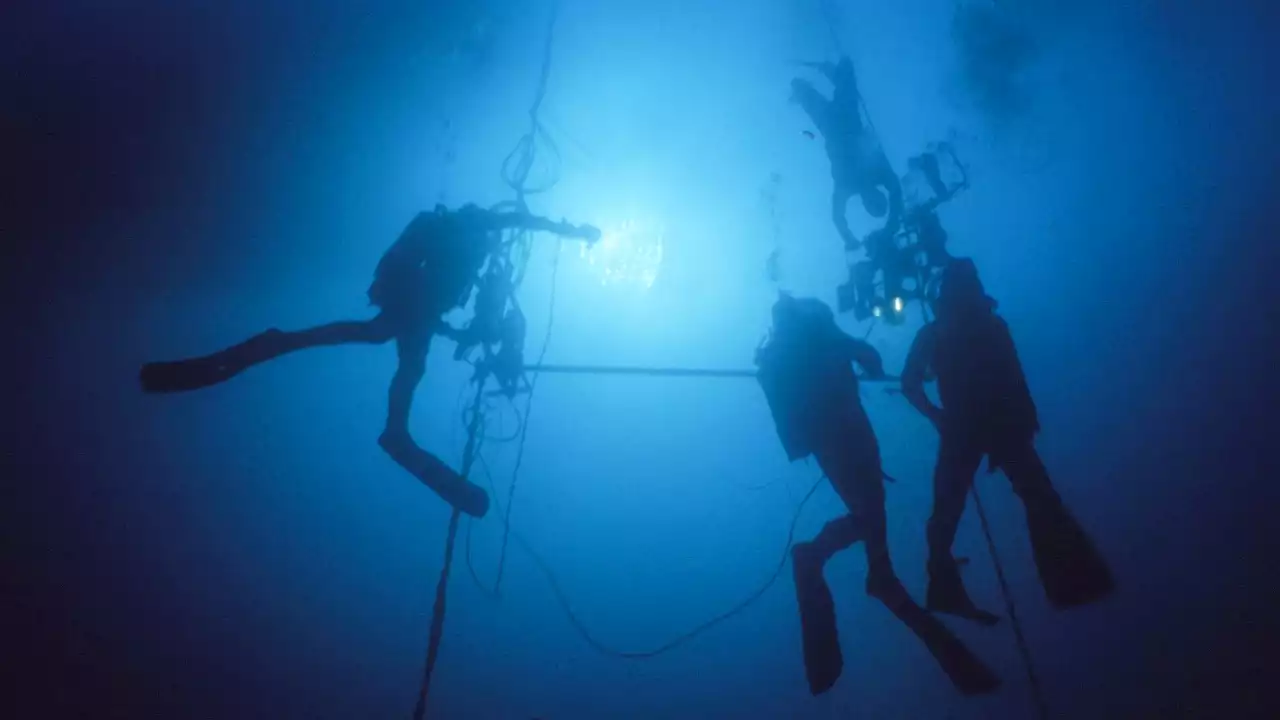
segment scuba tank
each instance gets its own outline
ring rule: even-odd
[[[812,376],[813,355],[836,327],[833,313],[829,307],[819,301],[811,299],[798,300],[782,293],[773,308],[774,328],[756,351],[757,379],[769,405],[777,433],[790,461],[806,458],[813,452],[812,413],[816,390]]]
[[[781,349],[773,339],[769,337],[756,352],[757,380],[765,395],[775,426],[777,434],[790,461],[802,459],[810,455],[814,449],[802,422],[803,405],[800,401],[801,390],[797,385],[797,373],[793,359],[786,350]]]

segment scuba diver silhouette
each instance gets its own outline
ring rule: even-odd
[[[768,402],[783,448],[791,462],[813,456],[850,512],[828,523],[812,541],[797,543],[792,549],[793,570],[800,612],[806,672],[811,692],[817,696],[833,686],[843,669],[832,595],[823,576],[823,567],[832,556],[860,541],[864,543],[868,564],[866,592],[880,601],[923,640],[955,684],[965,695],[992,692],[999,684],[997,677],[939,622],[917,605],[910,597],[894,573],[888,550],[883,471],[878,441],[860,399],[858,378],[851,365],[858,363],[871,379],[884,377],[882,358],[873,347],[840,331],[830,307],[814,299],[795,299],[782,293],[773,307],[773,327],[769,340],[757,352],[758,379]]]
[[[941,437],[934,477],[934,504],[927,531],[929,583],[926,606],[932,610],[985,622],[994,621],[994,616],[976,607],[965,590],[951,549],[967,496],[984,455],[988,460],[988,471],[1003,470],[1024,505],[1035,562],[1049,604],[1059,609],[1080,606],[1107,597],[1115,587],[1111,571],[1081,526],[1062,503],[1035,448],[1034,439],[1041,426],[1008,325],[995,312],[996,302],[986,294],[972,259],[955,259],[943,272],[934,321],[923,327],[914,339],[903,372],[902,393],[911,404],[934,424]],[[924,391],[925,375],[935,373],[942,407],[933,404]]]
[[[823,72],[833,85],[832,100],[825,99],[806,79],[794,78],[791,84],[791,100],[798,103],[823,136],[825,149],[830,162],[833,187],[831,202],[832,220],[847,249],[854,250],[862,246],[849,227],[846,216],[846,203],[855,195],[859,195],[865,210],[874,218],[888,218],[882,231],[891,237],[900,225],[903,209],[903,196],[900,182],[872,129],[862,123],[860,97],[853,62],[845,55],[836,63],[804,63]]]
[[[500,248],[502,231],[513,229],[544,231],[595,243],[601,232],[590,225],[574,226],[522,212],[494,212],[469,204],[454,212],[438,205],[433,212],[419,212],[380,260],[368,293],[370,303],[380,311],[370,320],[338,321],[298,331],[267,330],[240,343],[207,356],[143,365],[139,376],[143,390],[148,393],[168,393],[192,390],[222,383],[253,366],[301,349],[348,344],[381,344],[396,340],[399,364],[389,387],[386,424],[378,444],[399,464],[460,511],[479,517],[487,512],[490,500],[482,488],[464,479],[435,456],[418,447],[407,430],[412,396],[424,375],[428,350],[433,336],[459,337],[460,332],[447,325],[440,316],[468,302],[476,277],[488,257]]]
[[[852,61],[845,55],[836,63],[804,63],[819,70],[829,79],[834,88],[831,100],[826,99],[806,79],[794,78],[791,84],[791,100],[798,103],[822,134],[832,176],[831,219],[847,250],[852,251],[865,246],[872,269],[885,262],[903,221],[904,203],[901,183],[872,128],[862,123],[861,98]],[[859,195],[865,210],[874,218],[886,218],[883,226],[869,234],[865,241],[860,241],[850,229],[846,215],[847,203],[855,195]],[[860,277],[850,265],[848,281],[839,287],[839,308],[842,313],[856,307]]]

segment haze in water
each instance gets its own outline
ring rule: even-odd
[[[1004,683],[996,694],[962,697],[918,638],[863,589],[867,562],[861,547],[836,555],[824,572],[835,600],[845,669],[831,691],[809,694],[788,544],[810,538],[845,509],[830,486],[813,461],[788,462],[752,363],[780,290],[835,305],[847,258],[831,219],[831,174],[821,134],[789,96],[794,77],[831,88],[806,62],[853,60],[864,110],[896,173],[932,143],[951,143],[970,185],[938,209],[953,255],[972,258],[1013,333],[1043,427],[1037,445],[1058,490],[1112,567],[1117,590],[1102,603],[1054,611],[1040,588],[1021,504],[1003,475],[978,472],[977,489],[1044,704],[1053,718],[1270,718],[1274,645],[1275,460],[1261,446],[1275,408],[1262,373],[1274,368],[1278,104],[1272,75],[1276,12],[1268,3],[1159,1],[584,0],[161,3],[68,1],[9,5],[0,14],[4,356],[3,637],[9,718],[406,718],[417,700],[452,508],[389,459],[378,445],[397,356],[393,345],[348,345],[291,354],[200,392],[146,396],[137,383],[142,363],[207,354],[265,330],[374,316],[365,293],[381,256],[419,211],[515,201],[502,165],[529,157],[529,211],[602,230],[598,245],[536,234],[516,297],[528,321],[525,361],[555,365],[738,370],[725,378],[541,373],[532,394],[484,397],[485,428],[471,478],[492,496],[493,509],[459,525],[426,717],[471,720],[976,718],[1041,716],[982,526],[971,500],[953,547],[974,602],[1005,617],[994,628],[938,616]],[[883,451],[889,548],[906,591],[923,604],[937,433],[888,383],[862,383],[861,396]],[[437,338],[410,419],[414,437],[453,468],[462,468],[475,371]],[[900,325],[837,314],[842,329],[878,349],[890,374],[899,373],[924,311],[910,302]],[[880,224],[852,201],[848,221],[860,238]],[[530,123],[551,32],[545,92]]]

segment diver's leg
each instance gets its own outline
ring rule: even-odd
[[[364,321],[339,321],[297,331],[283,333],[285,337],[281,344],[290,351],[314,347],[361,343],[366,344],[382,344],[391,340],[395,334],[395,325],[385,314],[381,314],[370,320]]]
[[[397,439],[409,439],[408,423],[413,397],[425,373],[426,361],[431,338],[428,333],[412,332],[403,334],[396,338],[398,358],[397,369],[390,383],[388,394],[388,408],[384,434]]]
[[[868,592],[876,595],[875,588],[896,584],[887,544],[887,525],[884,507],[885,500],[880,459],[874,436],[867,438],[852,438],[833,452],[818,454],[819,463],[849,511],[848,515],[829,522],[811,544],[813,558],[824,563],[833,555],[859,541],[865,541],[868,561]]]
[[[959,439],[944,433],[941,439],[934,474],[934,493],[932,513],[928,521],[927,534],[930,567],[954,565],[951,549],[966,502],[967,495],[984,453]]]
[[[271,328],[238,344],[206,356],[168,362],[147,363],[141,370],[140,379],[144,392],[155,393],[173,392],[198,389],[223,382],[251,367],[295,351],[312,347],[353,343],[384,343],[392,337],[392,327],[386,316],[380,315],[368,321],[346,321],[331,323],[300,331],[287,332]]]
[[[850,510],[858,525],[864,545],[868,563],[868,573],[865,587],[868,594],[884,600],[901,588],[891,562],[887,540],[887,523],[883,474],[878,448],[873,452],[867,452],[865,457],[857,463],[848,483],[836,487],[837,491]]]
[[[796,547],[801,548],[810,553],[810,558],[819,565],[823,565],[836,554],[863,539],[863,535],[859,528],[859,524],[854,516],[849,514],[828,522],[814,539],[807,543],[798,543]]]
[[[1086,532],[1065,506],[1052,484],[1047,470],[1032,443],[1028,442],[1010,454],[1001,466],[1025,508],[1033,554],[1041,581],[1051,605],[1060,609],[1082,606],[1104,598],[1114,589],[1114,579],[1107,564]]]
[[[838,182],[834,184],[831,199],[831,219],[847,250],[856,250],[862,245],[850,229],[847,219],[847,204],[854,194],[852,190],[843,184]]]
[[[935,152],[925,152],[920,157],[920,166],[928,184],[938,201],[946,200],[949,195],[948,189],[942,179],[938,158]]]
[[[928,571],[929,577],[926,605],[930,610],[953,614],[988,624],[996,622],[996,617],[975,607],[964,588],[957,563],[951,550],[968,494],[984,453],[972,443],[945,432],[941,439],[934,477],[934,500],[932,513],[927,526],[927,538],[929,549]]]
[[[857,516],[864,533],[868,570],[866,589],[870,595],[880,596],[898,585],[890,557],[887,539],[887,519],[885,509],[885,494],[881,467],[878,461],[873,468],[869,467],[857,478],[857,488],[861,506]]]
[[[388,395],[388,411],[385,429],[379,439],[379,444],[389,456],[442,498],[461,511],[477,517],[486,515],[489,505],[489,498],[482,488],[468,481],[438,458],[417,445],[409,434],[408,423],[413,396],[425,373],[426,360],[432,333],[420,328],[396,337],[399,359],[397,370],[391,382]]]
[[[821,573],[822,568],[831,557],[862,539],[865,535],[857,519],[859,504],[851,500],[845,500],[850,513],[827,523],[813,541],[797,543],[792,550],[797,574]],[[851,464],[848,457],[849,453],[842,447],[818,449],[815,455],[822,470],[839,494],[844,498],[841,488],[850,483]]]

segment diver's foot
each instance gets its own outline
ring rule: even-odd
[[[926,608],[929,612],[948,614],[978,623],[984,626],[992,626],[999,622],[999,617],[976,606],[968,595],[957,573],[945,573],[931,577],[929,584],[926,601]]]
[[[401,451],[414,446],[412,439],[407,430],[387,428],[383,432],[378,439],[378,445],[387,453],[394,456],[397,451]]]
[[[910,597],[895,574],[891,570],[869,571],[865,584],[865,593],[887,605],[899,605],[906,601],[910,601]]]

